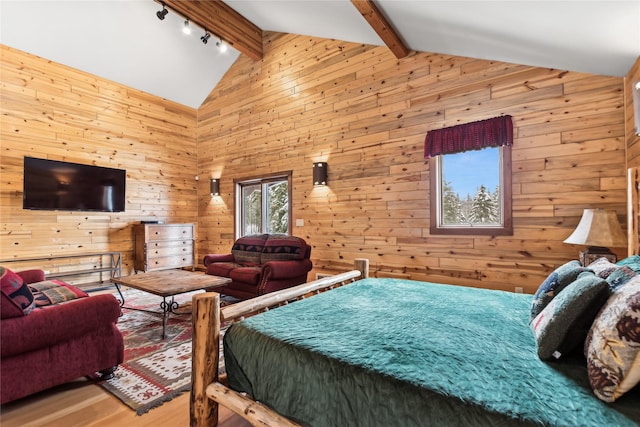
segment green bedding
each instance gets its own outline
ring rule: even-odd
[[[640,425],[640,390],[636,388],[613,404],[607,404],[597,399],[589,388],[584,357],[579,357],[552,363],[540,361],[528,322],[532,296],[498,291],[393,279],[367,279],[249,318],[232,326],[224,337],[225,360],[230,388],[245,392],[290,418],[311,426],[477,426],[481,425],[622,426]]]

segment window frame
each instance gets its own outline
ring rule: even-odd
[[[234,232],[235,240],[243,236],[241,234],[244,209],[243,204],[242,189],[244,186],[260,184],[261,186],[278,181],[287,181],[288,212],[287,214],[288,228],[286,234],[291,236],[292,224],[292,170],[287,171],[271,173],[270,174],[234,179],[234,203],[235,207],[234,218]],[[264,214],[261,223],[261,230],[264,230]],[[263,206],[262,211],[264,212],[265,198],[263,197],[261,202]]]
[[[440,162],[440,155],[429,158],[430,192],[430,234],[435,235],[484,235],[488,236],[509,235],[513,235],[512,208],[512,155],[510,145],[497,146],[501,151],[500,157],[501,161],[501,205],[503,219],[502,226],[491,226],[441,225],[442,185],[442,176]]]

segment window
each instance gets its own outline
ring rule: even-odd
[[[429,131],[425,139],[425,158],[429,158],[430,182],[430,234],[475,235],[513,235],[511,211],[511,147],[513,143],[513,131],[512,116],[506,115],[483,120]]]
[[[240,180],[236,182],[236,238],[251,234],[268,233],[278,233],[289,234],[291,219],[291,172],[286,172],[264,177]]]
[[[441,234],[508,235],[512,234],[511,206],[511,146],[502,146],[450,154],[445,154],[430,158],[431,192],[430,190],[431,218],[430,230],[432,234]]]

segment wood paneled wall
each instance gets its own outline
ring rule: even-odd
[[[531,293],[553,268],[577,256],[579,248],[561,243],[577,224],[583,208],[598,207],[615,209],[626,224],[625,125],[623,79],[421,52],[398,61],[386,48],[268,32],[264,40],[265,59],[256,63],[242,55],[197,111],[4,46],[1,51],[1,180],[0,184],[1,258],[61,255],[80,252],[116,250],[125,254],[125,273],[131,270],[132,223],[151,219],[175,222],[197,222],[198,259],[208,252],[228,252],[234,239],[234,179],[281,171],[293,170],[293,219],[304,219],[304,225],[292,230],[313,245],[314,272],[332,273],[352,268],[354,258],[370,258],[371,274],[513,290],[516,285]],[[428,130],[491,117],[505,113],[514,117],[513,179],[514,235],[499,238],[429,236],[428,164],[423,158],[423,140]],[[127,169],[127,209],[125,213],[104,214],[22,211],[22,159],[24,155]],[[313,161],[329,162],[329,187],[314,189],[311,182]],[[220,176],[222,195],[218,199],[209,197],[208,178]]]
[[[233,241],[234,179],[287,170],[293,170],[293,219],[304,219],[304,227],[293,227],[293,234],[304,237],[313,247],[312,256],[316,272],[333,273],[351,268],[354,258],[370,258],[371,274],[512,290],[519,286],[532,293],[553,268],[576,257],[581,248],[562,243],[579,221],[583,208],[615,208],[623,225],[626,221],[625,137],[623,79],[429,53],[417,53],[398,61],[385,47],[366,46],[338,41],[274,33],[264,35],[264,59],[258,63],[241,56],[198,111],[198,172],[201,177],[221,177],[221,198],[211,198],[203,187],[199,192],[198,235],[201,258],[207,252],[229,252]],[[514,235],[501,237],[450,237],[429,235],[429,170],[422,153],[426,131],[509,113],[514,119],[513,176]],[[312,188],[312,162],[329,161],[329,186],[324,189]],[[618,249],[619,256],[625,256],[626,248]]]
[[[633,98],[633,84],[640,80],[640,56],[636,61],[625,77],[624,92],[625,90],[625,123],[626,133],[627,155],[627,167],[636,167],[640,166],[640,136],[636,135],[636,125],[635,121],[634,108],[639,109],[640,105],[634,107]]]
[[[197,111],[34,56],[2,45],[0,50],[1,86],[1,148],[0,161],[2,176],[0,184],[1,258],[18,258],[104,251],[123,251],[125,275],[132,269],[132,224],[144,220],[160,220],[170,222],[197,222],[195,167]],[[28,156],[127,169],[127,192],[126,211],[122,213],[101,213],[22,210],[23,159]],[[57,261],[37,266],[53,271],[77,268]],[[72,265],[80,260],[65,260]],[[84,278],[69,278],[70,283]]]
[[[628,225],[628,254],[636,254],[640,252],[640,137],[636,133],[635,109],[640,109],[640,105],[635,105],[633,97],[633,87],[636,81],[640,81],[640,56],[627,74],[624,82],[625,104],[625,128],[627,152],[626,162],[628,177]]]

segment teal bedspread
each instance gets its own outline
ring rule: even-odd
[[[225,363],[231,388],[245,392],[290,418],[311,426],[477,426],[481,425],[630,426],[640,424],[640,391],[637,387],[614,404],[607,404],[597,399],[589,389],[584,358],[578,357],[564,361],[551,363],[539,360],[528,320],[532,296],[498,291],[393,279],[367,279],[249,318],[232,326],[224,337]]]

